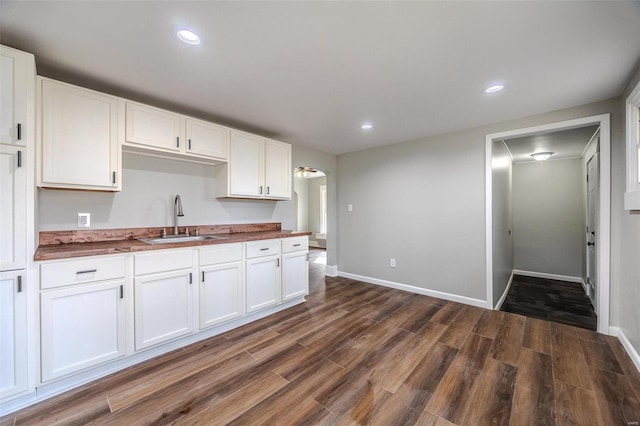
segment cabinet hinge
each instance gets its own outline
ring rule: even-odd
[[[21,140],[22,138],[22,127],[21,123],[18,123],[17,126],[17,140]]]
[[[22,292],[22,277],[23,276],[19,275],[17,277],[17,292],[20,293]]]

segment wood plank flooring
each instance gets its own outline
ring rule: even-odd
[[[640,375],[617,339],[582,329],[508,313],[483,309],[340,278],[323,278],[320,263],[312,271],[311,293],[306,303],[232,331],[156,358],[0,419],[0,425],[224,425],[359,425],[631,425],[640,421]]]
[[[538,318],[595,331],[597,327],[597,318],[590,301],[586,295],[581,284],[555,280],[515,275],[508,294],[501,308],[502,311],[523,315],[529,317]]]

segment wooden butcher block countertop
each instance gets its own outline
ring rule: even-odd
[[[281,223],[262,223],[254,224],[214,225],[188,226],[190,235],[194,235],[197,228],[200,235],[217,235],[225,239],[165,243],[161,244],[150,244],[138,240],[142,238],[160,238],[164,229],[168,235],[173,234],[173,227],[135,228],[104,229],[98,230],[44,231],[40,233],[40,244],[34,256],[34,260],[38,261],[133,252],[218,244],[224,244],[271,239],[285,238],[311,235],[311,232],[302,232],[286,230],[281,230]],[[179,227],[180,234],[185,234],[185,227]]]

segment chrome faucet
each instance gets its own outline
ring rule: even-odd
[[[177,194],[174,200],[174,235],[179,235],[178,230],[178,217],[183,217],[184,215],[181,202],[181,198]]]

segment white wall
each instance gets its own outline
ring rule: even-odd
[[[493,261],[492,265],[493,281],[493,306],[497,304],[503,295],[514,267],[513,262],[512,216],[512,172],[513,168],[511,156],[502,141],[493,141],[492,146],[492,247]]]
[[[485,135],[493,133],[611,112],[613,156],[623,155],[621,100],[615,99],[469,130],[338,156],[338,171],[340,178],[338,189],[339,265],[341,271],[487,301],[485,261]],[[623,169],[614,165],[613,181],[615,209],[619,209],[624,188]],[[612,246],[620,246],[621,233],[613,235]],[[389,268],[389,257],[397,258],[397,268]],[[347,212],[348,203],[353,203],[354,212]],[[612,249],[612,257],[620,251]],[[638,250],[634,252],[637,261]]]
[[[123,191],[116,193],[56,190],[38,190],[40,230],[53,230],[76,229],[78,212],[90,212],[92,228],[110,228],[171,226],[173,222],[173,200],[176,194],[180,194],[185,216],[178,219],[180,225],[188,225],[270,222],[282,222],[286,219],[283,202],[248,200],[219,200],[214,197],[214,171],[212,166],[123,153]]]
[[[300,177],[294,176],[294,192],[297,198],[297,219],[296,230],[301,231],[306,231],[309,227],[308,221],[309,217],[308,206],[308,180]]]
[[[535,272],[578,277],[582,275],[583,229],[584,207],[582,187],[582,163],[580,159],[538,161],[513,164],[513,253],[514,269]]]

